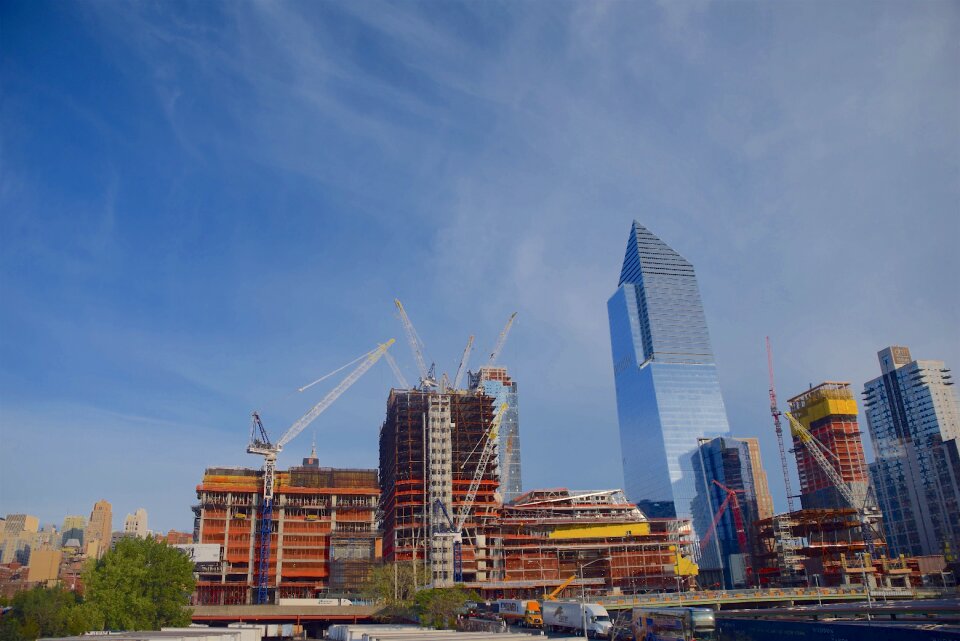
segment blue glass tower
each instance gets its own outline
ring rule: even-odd
[[[608,302],[625,492],[648,516],[691,518],[698,537],[703,537],[717,507],[697,498],[697,471],[705,468],[693,459],[699,456],[698,439],[728,435],[729,427],[693,265],[635,220],[628,241],[618,289]]]

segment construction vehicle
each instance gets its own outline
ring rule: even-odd
[[[613,625],[608,612],[602,605],[565,601],[553,601],[545,604],[542,611],[544,629],[551,632],[584,633],[593,638],[608,638]]]
[[[873,556],[875,552],[874,534],[872,522],[873,516],[868,509],[867,501],[868,497],[866,485],[862,491],[855,491],[851,486],[844,482],[838,471],[827,459],[826,454],[833,455],[801,422],[789,412],[784,413],[790,422],[792,432],[809,452],[839,493],[856,512],[867,553]]]
[[[543,628],[543,621],[541,609],[539,602],[534,600],[501,599],[496,602],[497,611],[501,618],[509,624],[513,623],[518,624],[522,627],[535,628]]]
[[[268,600],[270,547],[273,530],[273,500],[274,496],[276,463],[277,457],[287,443],[297,436],[382,357],[395,341],[392,338],[358,359],[361,363],[318,403],[288,428],[286,432],[274,444],[270,439],[258,413],[253,411],[250,439],[246,452],[264,457],[263,476],[263,501],[260,512],[258,558],[256,569],[256,583],[255,604],[266,604]],[[305,389],[319,380],[300,389]]]
[[[556,597],[577,578],[576,574],[572,575],[562,583],[550,593],[544,595],[544,601],[549,601],[556,600]]]

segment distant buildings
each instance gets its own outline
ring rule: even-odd
[[[109,547],[112,534],[112,507],[110,503],[101,499],[94,504],[84,536],[86,555],[92,558],[101,558]]]
[[[713,515],[697,502],[695,459],[698,439],[729,434],[727,418],[694,269],[688,261],[636,221],[631,230],[617,290],[608,303],[624,479],[627,495],[647,516],[693,518],[698,537],[703,537]],[[695,514],[695,506],[702,508]]]
[[[148,524],[148,517],[145,508],[138,508],[135,513],[126,515],[123,531],[125,535],[134,536],[138,538],[145,538],[149,535]]]
[[[957,452],[960,433],[960,411],[951,373],[942,360],[912,360],[908,347],[892,346],[878,352],[882,375],[866,383],[863,394],[865,412],[876,456],[871,470],[891,552],[897,554],[920,555],[942,554],[955,559],[960,548],[960,457]]]
[[[37,517],[24,514],[8,514],[5,520],[2,535],[0,539],[0,563],[5,564],[13,562],[17,562],[23,565],[28,565],[32,548],[36,545],[36,539],[39,529],[39,521]]]
[[[508,404],[505,414],[501,421],[498,436],[498,467],[500,478],[500,490],[504,503],[509,502],[522,493],[520,436],[519,431],[518,389],[516,381],[512,380],[505,367],[483,367],[475,374],[471,374],[470,388],[474,390],[483,385],[485,394],[494,398],[494,407],[498,409],[504,403]]]
[[[77,539],[82,545],[84,540],[84,534],[86,526],[86,519],[83,515],[65,516],[63,523],[61,533],[61,545],[66,543],[69,539]]]

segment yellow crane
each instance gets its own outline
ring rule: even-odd
[[[556,588],[552,592],[548,594],[544,594],[544,600],[556,600],[557,595],[558,595],[576,579],[577,575],[575,574],[567,579]]]

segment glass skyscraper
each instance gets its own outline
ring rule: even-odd
[[[718,506],[697,500],[696,470],[704,468],[693,463],[698,454],[698,439],[729,435],[729,428],[694,269],[688,261],[636,221],[632,227],[617,291],[608,302],[625,491],[648,516],[691,518],[698,537],[703,537]]]

